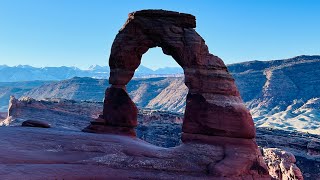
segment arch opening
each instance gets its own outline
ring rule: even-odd
[[[157,46],[158,47],[149,48],[147,52],[142,55],[140,67],[141,65],[151,69],[154,71],[156,71],[155,73],[161,68],[175,68],[180,70],[178,71],[171,71],[164,74],[175,73],[183,73],[183,70],[181,66],[173,59],[171,55],[168,55],[164,54],[162,48]]]
[[[182,75],[183,70],[172,57],[163,53],[161,47],[157,47],[151,48],[143,55],[142,54],[141,63],[138,69],[143,65],[148,65],[157,64],[153,67],[155,76],[146,78],[135,78],[131,80],[126,87],[132,98],[132,100],[137,106],[139,110],[138,117],[138,126],[135,128],[137,137],[145,141],[154,145],[168,148],[177,146],[181,144],[181,135],[182,131],[183,115],[185,107],[186,97],[188,90],[184,83],[184,79]],[[135,77],[137,77],[137,73],[139,74],[142,72],[135,72]],[[167,67],[168,63],[171,67]]]

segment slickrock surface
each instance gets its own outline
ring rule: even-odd
[[[25,100],[17,100],[12,98],[16,105],[10,109],[11,114],[11,118],[10,126],[20,126],[23,121],[27,119],[38,119],[43,120],[47,119],[54,129],[79,131],[87,126],[88,122],[99,115],[103,105],[102,103],[72,101],[55,99],[49,100],[38,101],[28,98],[22,98]],[[296,165],[300,168],[303,175],[307,179],[315,180],[320,177],[320,137],[315,135],[303,133],[285,131],[265,128],[257,128],[257,142],[260,147],[265,148],[278,148],[293,153],[297,160]],[[183,120],[183,115],[178,113],[156,111],[152,110],[139,110],[138,119],[138,127],[136,128],[137,136],[142,139],[152,144],[163,147],[170,147],[179,146],[181,143],[181,128]],[[81,116],[85,118],[80,119],[77,113],[74,112],[82,112]]]
[[[43,129],[27,127],[0,127],[1,144],[0,151],[5,152],[5,156],[0,156],[0,179],[7,179],[90,179],[90,178],[103,179],[109,178],[136,179],[214,179],[213,175],[209,174],[213,167],[217,167],[225,157],[226,150],[221,145],[214,145],[191,143],[186,143],[174,148],[163,148],[152,145],[133,137],[99,134],[86,133],[66,130],[62,131],[53,128],[47,129]],[[241,179],[245,178],[254,179],[263,179],[260,174],[254,173],[257,170],[266,170],[257,164],[249,167],[251,172],[234,172],[227,168],[215,170],[216,173],[221,173],[228,179]],[[244,157],[249,161],[257,155],[254,153],[247,154],[247,147],[238,147],[232,150],[237,152],[237,157]]]
[[[0,130],[1,141],[0,152],[6,152],[0,158],[0,179],[74,179],[152,179],[211,179],[208,175],[208,165],[218,163],[223,157],[223,147],[201,144],[186,144],[172,149],[168,149],[154,146],[136,138],[123,136],[98,134],[87,133],[72,131],[60,131],[56,129],[42,129],[26,127],[1,127]]]

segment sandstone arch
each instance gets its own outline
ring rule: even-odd
[[[134,128],[137,124],[137,108],[126,92],[126,84],[130,81],[139,65],[143,54],[149,49],[157,46],[161,47],[164,53],[172,56],[183,69],[185,77],[185,83],[189,89],[187,99],[183,125],[182,145],[171,150],[174,152],[183,152],[192,156],[191,150],[194,144],[202,147],[203,143],[218,149],[217,153],[223,151],[221,158],[217,161],[208,157],[200,164],[205,162],[206,172],[217,177],[235,177],[242,179],[241,177],[250,177],[250,179],[269,179],[267,168],[255,141],[255,130],[252,118],[242,101],[234,81],[223,62],[219,57],[210,54],[204,40],[194,29],[196,25],[195,17],[189,14],[160,10],[143,10],[128,14],[129,18],[117,35],[112,46],[109,63],[111,69],[109,82],[112,86],[106,90],[103,114],[84,130],[88,132],[122,134],[135,136]],[[207,147],[200,151],[195,153],[203,153]]]
[[[140,64],[142,55],[150,48],[157,47],[161,47],[164,54],[170,55],[184,70],[185,78],[185,83],[189,89],[187,98],[183,129],[184,137],[193,134],[200,134],[204,135],[243,138],[255,138],[255,132],[254,125],[250,114],[244,105],[242,101],[233,79],[223,62],[220,58],[209,53],[208,48],[203,39],[195,30],[196,24],[195,17],[189,14],[160,10],[144,10],[130,13],[128,19],[117,35],[113,43],[109,60],[111,70],[109,82],[112,86],[107,89],[104,105],[104,109],[102,117],[102,123],[113,127],[118,132],[132,132],[131,129],[137,125],[137,109],[126,92],[126,84],[132,79],[134,72]],[[184,141],[189,138],[183,138]]]

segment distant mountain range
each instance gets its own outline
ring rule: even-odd
[[[243,99],[253,116],[257,126],[278,128],[288,130],[296,130],[318,134],[320,133],[320,56],[298,56],[290,59],[267,61],[253,61],[228,65],[229,70],[235,79]],[[45,82],[34,84],[36,82],[28,82],[30,88],[20,89],[28,86],[22,85],[6,83],[0,83],[0,103],[4,108],[9,99],[8,95],[13,94],[18,98],[22,96],[29,96],[36,99],[53,98],[61,98],[79,100],[102,101],[104,97],[104,91],[109,85],[107,80],[103,79],[83,78],[78,77],[66,80],[53,82]],[[184,112],[186,94],[188,89],[184,84],[184,77],[158,77],[156,78],[138,78],[131,80],[127,87],[127,89],[134,102],[141,108],[146,108],[177,112]],[[9,89],[6,93],[3,89],[9,87],[17,87],[21,87],[15,90]],[[99,69],[100,67],[92,67]]]
[[[26,65],[21,65],[10,67],[6,65],[0,65],[0,82],[8,82],[31,81],[39,80],[44,81],[53,81],[69,79],[75,77],[90,77],[94,78],[105,79],[109,78],[110,69],[109,66],[102,66],[96,65],[90,66],[87,70],[83,70],[75,67],[68,67],[64,66],[60,67],[48,67],[38,68]],[[155,70],[150,69],[144,66],[140,65],[138,69],[137,69],[135,73],[135,77],[149,77],[166,76],[178,74],[184,73],[183,72],[182,68],[178,67],[168,67],[162,68]]]

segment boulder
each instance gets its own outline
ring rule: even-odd
[[[50,128],[50,125],[46,122],[34,120],[27,120],[23,122],[22,125],[22,126],[31,127],[35,127],[46,128]]]

